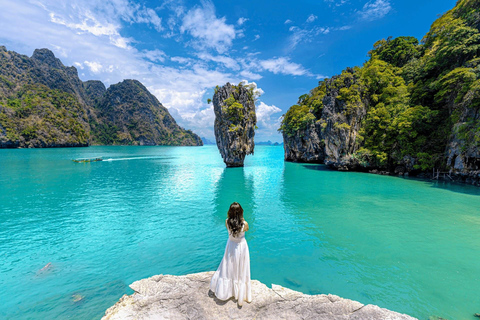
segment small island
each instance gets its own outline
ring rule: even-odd
[[[254,153],[254,139],[256,123],[255,104],[255,86],[245,86],[241,83],[237,86],[227,83],[225,86],[216,88],[213,98],[215,117],[214,129],[217,146],[227,167],[241,167],[244,163],[245,156]]]

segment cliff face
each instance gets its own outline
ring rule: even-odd
[[[314,124],[309,124],[307,128],[298,130],[290,136],[283,134],[285,155],[284,157],[286,161],[298,162],[302,162],[323,163],[325,159],[325,154],[324,143],[320,137],[319,133],[322,131]]]
[[[430,31],[420,43],[414,37],[402,37],[378,41],[369,53],[370,59],[363,66],[345,69],[341,74],[319,82],[319,86],[299,98],[298,103],[290,108],[285,115],[280,129],[284,136],[285,160],[323,163],[340,170],[355,170],[381,172],[393,174],[423,174],[435,172],[435,176],[480,185],[480,13],[477,0],[460,0],[456,6],[433,23]]]
[[[70,147],[87,146],[91,144],[176,145],[202,145],[200,138],[189,130],[179,127],[169,113],[147,89],[139,81],[130,80],[111,86],[107,91],[102,81],[80,81],[75,67],[67,67],[48,49],[36,49],[31,58],[6,49],[3,45],[0,49],[0,148],[37,147]]]
[[[92,106],[96,106],[99,102],[100,103],[106,91],[105,85],[100,81],[96,80],[88,80],[90,81],[83,82],[82,86],[83,86],[88,104]]]
[[[364,305],[356,301],[341,298],[332,294],[308,295],[273,284],[271,289],[256,280],[251,281],[253,300],[250,304],[245,302],[240,309],[235,300],[219,301],[209,289],[209,285],[213,272],[203,272],[182,276],[160,275],[137,281],[129,286],[135,292],[131,295],[125,295],[113,306],[107,310],[102,320],[135,319],[294,319],[319,319],[344,320],[365,319],[378,320],[382,319],[399,320],[414,320],[415,318],[372,305]]]
[[[459,176],[468,183],[476,184],[480,186],[480,147],[478,143],[480,140],[479,128],[471,128],[472,123],[480,124],[480,111],[478,107],[476,108],[462,107],[458,123],[453,126],[453,131],[446,150],[447,158],[447,165],[449,166],[452,173]]]
[[[87,113],[88,107],[82,99],[78,89],[79,81],[69,81],[69,74],[74,71],[64,67],[59,60],[54,58],[53,54],[46,49],[36,50],[32,58],[21,55],[11,51],[7,51],[5,47],[0,47],[0,148],[35,147],[71,147],[88,146],[90,137],[90,132]]]
[[[245,156],[254,153],[254,139],[256,122],[254,88],[245,87],[241,83],[237,86],[227,83],[225,86],[217,88],[213,98],[215,117],[215,122],[214,127],[217,146],[227,167],[236,167],[243,166]]]
[[[138,81],[134,80],[124,80],[123,82],[110,86],[104,94],[102,99],[95,108],[98,121],[97,123],[92,123],[92,129],[97,143],[104,144],[112,144],[155,145],[187,145],[191,146],[202,145],[200,138],[188,130],[186,131],[177,125],[177,124],[166,108]],[[108,136],[102,135],[102,130],[106,125],[107,124],[113,129],[113,133]]]
[[[285,117],[285,121],[295,122],[299,114],[305,113],[304,119],[299,119],[296,125],[297,130],[283,130],[285,157],[286,161],[324,163],[339,169],[346,169],[356,165],[349,156],[356,152],[359,146],[358,139],[362,121],[366,115],[366,102],[361,99],[355,100],[352,105],[339,93],[343,90],[361,90],[358,86],[358,70],[347,68],[343,74],[324,81],[320,87],[313,91],[312,95],[317,102],[312,102],[317,108],[301,108],[307,97],[302,96],[298,105],[292,107]]]

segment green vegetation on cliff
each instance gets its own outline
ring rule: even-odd
[[[392,169],[403,163],[405,157],[413,158],[417,169],[446,168],[453,164],[447,162],[447,156],[453,158],[463,153],[462,157],[479,155],[480,141],[480,0],[460,0],[454,8],[435,21],[421,42],[411,36],[377,41],[369,53],[370,58],[363,66],[345,69],[342,74],[319,82],[319,86],[299,98],[298,103],[290,108],[284,116],[280,129],[286,140],[291,139],[308,128],[313,128],[312,123],[319,124],[323,135],[326,130],[337,130],[341,127],[350,132],[349,137],[356,137],[350,156],[358,160],[363,167]],[[331,128],[327,124],[332,115],[326,114],[324,108],[326,103],[345,119],[345,123],[336,123]],[[460,151],[450,150],[453,144],[462,146]],[[354,124],[358,124],[356,131],[352,128]]]
[[[7,107],[0,107],[0,125],[6,129],[7,139],[21,146],[32,147],[58,146],[62,145],[71,146],[79,145],[84,146],[88,145],[89,134],[89,130],[87,122],[88,118],[84,109],[72,95],[58,90],[52,90],[43,85],[27,85],[17,92],[16,96],[8,99]]]
[[[191,131],[180,128],[166,108],[137,80],[127,80],[106,89],[101,81],[80,81],[75,67],[66,67],[47,49],[36,49],[31,58],[0,47],[0,148],[87,146],[91,144],[158,145],[202,145],[201,139]]]

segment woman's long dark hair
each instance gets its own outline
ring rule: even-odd
[[[228,216],[227,223],[228,227],[231,232],[232,236],[236,237],[240,232],[243,226],[244,219],[243,218],[243,209],[239,203],[235,202],[230,205],[230,207],[228,211]]]

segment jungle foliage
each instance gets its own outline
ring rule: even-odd
[[[445,152],[449,139],[454,135],[465,142],[466,146],[480,147],[480,1],[476,0],[459,0],[454,8],[447,12],[433,23],[430,30],[420,42],[414,37],[387,38],[376,42],[369,54],[369,59],[363,66],[345,69],[341,75],[320,81],[318,86],[300,97],[297,103],[290,108],[284,116],[279,130],[288,138],[308,128],[310,124],[317,122],[325,123],[327,115],[322,112],[326,99],[333,98],[345,108],[347,113],[354,112],[356,108],[365,108],[366,114],[361,120],[356,157],[361,158],[365,165],[387,168],[395,167],[406,156],[415,157],[418,169],[426,170],[434,167],[439,168],[446,167]]]

